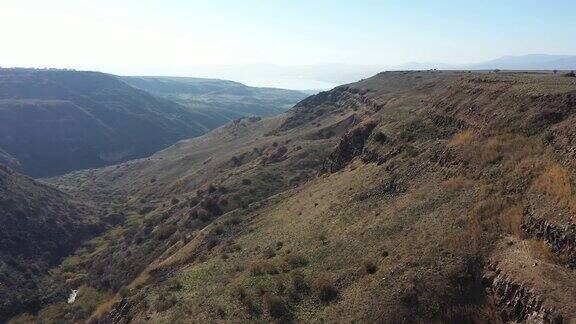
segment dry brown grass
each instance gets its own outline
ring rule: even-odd
[[[478,202],[472,210],[470,216],[468,230],[469,231],[470,245],[472,251],[478,251],[482,245],[482,241],[485,239],[484,234],[494,232],[491,230],[498,226],[497,223],[498,218],[504,207],[505,202],[501,197],[492,195],[486,195],[486,197]]]
[[[544,241],[540,239],[532,239],[528,241],[532,255],[536,259],[541,260],[549,262],[553,262],[557,261],[557,257],[555,255]]]
[[[451,146],[458,146],[470,143],[478,139],[478,134],[476,133],[472,130],[465,130],[455,134],[449,144]]]
[[[541,147],[540,143],[533,139],[524,136],[512,135],[508,134],[491,137],[481,146],[477,145],[473,142],[469,142],[465,148],[468,152],[469,157],[478,162],[482,167],[502,161],[506,167],[516,169],[521,164],[525,164],[532,157],[538,156],[541,152]]]
[[[544,192],[553,202],[562,206],[570,208],[572,211],[576,211],[576,199],[574,199],[574,193],[568,172],[564,167],[556,163],[553,163],[535,180],[533,184],[537,190]]]
[[[456,176],[458,177],[451,178],[443,182],[442,185],[446,188],[450,190],[463,190],[471,187],[474,185],[474,181],[466,178],[462,176]]]
[[[517,203],[503,212],[501,215],[500,222],[502,229],[508,233],[513,234],[521,238],[525,238],[525,232],[519,227],[522,225],[524,217],[524,207],[522,203]]]

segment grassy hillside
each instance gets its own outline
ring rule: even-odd
[[[285,111],[308,95],[298,91],[270,88],[249,87],[240,83],[225,80],[181,77],[121,77],[123,81],[132,86],[179,103],[195,112],[202,113],[212,116],[218,126],[226,122],[242,117],[251,116],[261,116],[268,117],[277,115]]]
[[[57,271],[79,279],[75,284],[105,297],[89,313],[77,314],[75,318],[117,322],[256,322],[279,321],[310,322],[454,322],[501,323],[511,321],[571,322],[576,319],[574,188],[575,176],[573,132],[576,85],[573,78],[550,74],[434,72],[389,72],[307,98],[284,115],[270,119],[248,118],[231,123],[199,138],[183,141],[152,156],[113,167],[77,172],[49,181],[78,198],[117,204],[132,215],[119,234],[107,233],[108,242],[89,253],[83,248],[71,259],[83,262],[64,262]],[[55,304],[35,315],[24,315],[15,320],[22,322],[39,319],[63,322],[70,320],[71,305]],[[78,295],[79,304],[92,300],[91,293]]]

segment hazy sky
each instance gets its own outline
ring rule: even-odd
[[[516,55],[532,53],[576,54],[576,0],[499,0],[473,1],[451,0],[444,1],[422,0],[361,1],[327,0],[208,0],[204,1],[166,0],[0,0],[0,66],[24,66],[93,69],[111,72],[126,71],[129,66],[136,72],[148,73],[145,66],[193,66],[198,65],[262,63],[289,65],[336,63],[391,65],[414,61],[427,62],[444,62],[454,64],[480,61],[504,55]]]

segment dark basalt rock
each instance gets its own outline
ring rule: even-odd
[[[343,136],[340,142],[332,153],[328,156],[321,169],[321,173],[331,173],[342,169],[354,158],[362,154],[363,152],[364,146],[367,140],[376,126],[376,122],[369,122],[360,125],[347,133]]]
[[[561,227],[550,223],[544,219],[529,215],[525,220],[521,227],[528,235],[539,238],[545,241],[553,252],[564,257],[565,263],[564,265],[570,268],[576,268],[576,226],[572,224],[566,225]]]
[[[563,317],[555,312],[555,310],[543,307],[542,301],[539,297],[531,292],[529,288],[520,283],[515,282],[506,276],[496,263],[489,262],[488,268],[483,277],[483,281],[491,295],[495,305],[503,322],[525,322],[548,323],[563,323]]]

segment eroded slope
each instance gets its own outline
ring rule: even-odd
[[[305,99],[283,117],[266,120],[244,119],[198,139],[183,142],[148,159],[109,168],[77,173],[53,181],[74,194],[106,197],[111,194],[141,214],[116,241],[76,270],[86,272],[85,284],[114,294],[90,318],[116,322],[144,321],[159,322],[253,321],[288,320],[307,322],[494,322],[517,321],[569,322],[575,319],[574,249],[573,132],[576,86],[573,78],[543,74],[429,72],[387,73]]]

